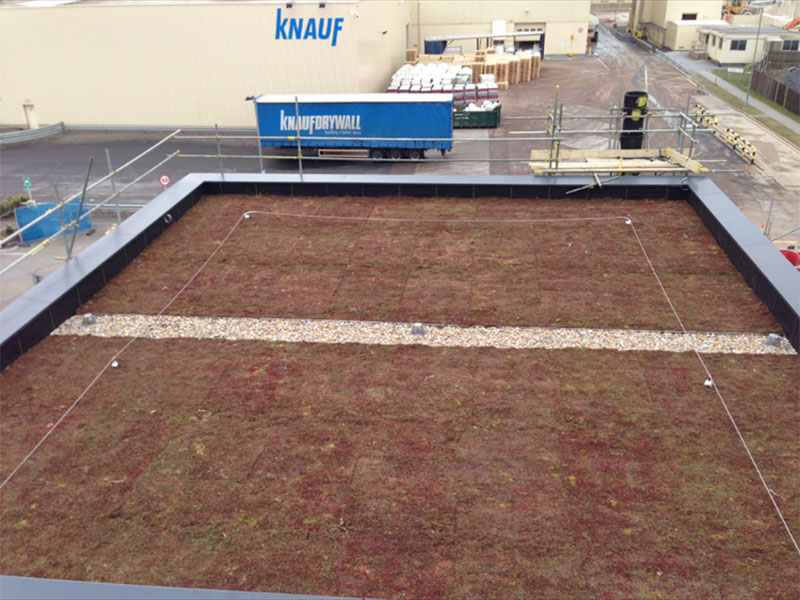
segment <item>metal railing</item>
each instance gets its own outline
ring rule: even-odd
[[[179,134],[181,130],[177,129],[132,159],[115,169],[111,169],[110,156],[107,155],[109,170],[108,174],[87,185],[82,192],[78,192],[63,200],[11,234],[0,240],[0,247],[6,246],[4,245],[18,237],[21,242],[23,233],[42,221],[46,218],[82,196],[88,191],[93,189],[111,179],[113,187],[113,178],[121,172],[135,164],[136,162]]]
[[[24,225],[0,240],[0,248],[15,240],[24,241],[23,234],[50,217],[57,215],[61,218],[57,230],[33,245],[0,270],[0,276],[4,275],[31,257],[37,254],[59,237],[63,236],[66,261],[71,259],[79,226],[98,210],[108,207],[114,207],[118,225],[122,219],[121,212],[122,204],[117,200],[122,194],[179,155],[179,150],[173,151],[163,159],[136,176],[127,183],[120,185],[117,180],[119,174],[135,165],[141,160],[177,136],[181,130],[175,130],[117,168],[113,168],[109,151],[105,151],[108,173],[89,184],[89,179],[93,157],[90,161],[84,184],[81,190],[62,200],[57,185],[53,185],[57,200],[55,204]],[[94,201],[87,205],[87,192],[107,182],[111,185],[111,193],[99,201]],[[66,210],[69,205],[77,202],[78,209],[75,215],[67,220]]]
[[[30,129],[0,133],[0,146],[33,141],[64,133],[65,127],[63,121],[55,124],[34,129]]]
[[[610,108],[608,114],[564,115],[564,107],[557,94],[552,109],[545,115],[505,117],[510,120],[546,121],[546,129],[516,130],[494,137],[440,137],[418,138],[323,136],[303,135],[299,130],[284,136],[249,134],[222,135],[215,124],[213,134],[183,134],[182,130],[176,129],[119,167],[113,168],[110,156],[106,150],[107,174],[90,183],[88,177],[83,189],[60,201],[56,185],[57,204],[0,241],[2,246],[16,239],[22,240],[22,234],[55,213],[61,211],[60,227],[0,270],[0,277],[39,252],[59,236],[64,235],[67,261],[71,258],[75,235],[81,222],[100,209],[112,207],[116,210],[117,223],[121,221],[120,195],[175,158],[216,160],[221,178],[225,177],[225,161],[257,160],[261,173],[265,172],[265,161],[297,160],[297,172],[303,182],[305,161],[372,163],[413,163],[436,164],[448,163],[529,164],[531,160],[530,152],[521,157],[443,157],[429,158],[358,156],[309,156],[303,149],[316,148],[315,142],[350,142],[356,140],[374,145],[397,142],[449,143],[455,146],[478,144],[528,143],[529,151],[535,142],[549,147],[548,159],[549,171],[558,174],[562,143],[568,143],[571,136],[592,135],[609,136],[608,148],[617,146],[622,127],[623,109],[615,106]],[[689,156],[693,156],[699,134],[713,133],[713,129],[703,128],[684,111],[665,109],[652,109],[640,131],[645,137],[650,134],[674,135],[678,147],[683,150],[685,142],[689,142]],[[126,184],[119,185],[118,175],[169,141],[204,142],[215,145],[214,153],[174,151]],[[223,144],[232,142],[255,142],[255,153],[223,153]],[[85,193],[105,183],[110,183],[111,193],[99,201],[88,202]],[[570,130],[565,121],[601,120],[602,127],[595,129],[578,128]],[[79,212],[66,223],[64,208],[77,200],[81,201]],[[651,127],[650,116],[676,125]],[[689,173],[687,169],[676,166],[669,174]],[[279,142],[285,153],[273,152],[276,145],[268,142]],[[357,150],[367,152],[371,149],[365,145]],[[595,175],[596,186],[604,183]],[[659,168],[652,173],[665,172]]]
[[[418,142],[462,144],[516,142],[547,142],[551,146],[550,166],[557,171],[559,162],[561,145],[568,141],[569,136],[590,134],[608,136],[610,149],[616,147],[622,130],[623,107],[611,107],[607,115],[564,116],[564,107],[556,94],[553,109],[544,115],[506,117],[513,119],[547,120],[547,129],[510,131],[507,136],[476,138],[436,137],[422,138],[400,137],[325,136],[303,135],[297,130],[291,135],[237,135],[221,136],[216,125],[214,135],[177,135],[175,140],[192,142],[215,141],[217,154],[181,152],[180,158],[193,159],[216,159],[224,180],[224,160],[258,160],[260,172],[264,172],[264,160],[282,160],[297,161],[298,173],[302,182],[304,174],[303,161],[325,162],[398,163],[489,163],[526,164],[531,162],[530,156],[518,158],[493,158],[489,157],[473,158],[426,158],[359,156],[328,156],[303,154],[303,147],[317,149],[316,141],[367,142],[371,144],[351,149],[366,152],[380,142]],[[712,129],[702,127],[687,112],[656,108],[647,112],[643,128],[639,131],[647,141],[647,136],[653,134],[673,134],[676,138],[675,144],[682,153],[688,140],[689,144],[688,154],[690,158],[694,156],[699,134],[713,133]],[[222,154],[222,142],[233,142],[256,141],[257,152],[253,154]],[[564,120],[601,120],[609,124],[605,129],[570,129],[564,126]],[[676,127],[649,127],[651,117],[676,121]],[[294,149],[293,153],[264,153],[264,142],[284,142],[267,146],[273,149]]]
[[[67,223],[63,223],[63,211],[62,215],[62,224],[57,231],[38,243],[26,252],[0,270],[0,277],[31,256],[35,255],[60,235],[72,230],[73,234],[71,242],[65,234],[64,238],[67,261],[71,258],[76,234],[81,221],[85,220],[92,214],[109,203],[125,191],[180,154],[179,151],[175,151],[127,184],[116,190],[109,196],[85,212],[79,210],[77,216]]]

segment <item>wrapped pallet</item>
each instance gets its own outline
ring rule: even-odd
[[[510,86],[528,82],[539,77],[541,68],[541,57],[539,52],[521,51],[513,55],[498,53],[491,49],[471,54],[451,55],[418,55],[415,63],[404,64],[394,73],[386,91],[402,93],[414,90],[437,90],[458,84],[474,84],[491,82],[495,89],[507,90]]]
[[[471,63],[468,65],[472,68],[472,72],[471,83],[479,83],[485,64],[486,63]]]

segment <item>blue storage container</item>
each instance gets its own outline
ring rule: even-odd
[[[299,128],[302,147],[306,150],[332,148],[342,149],[401,150],[404,156],[413,151],[436,149],[444,152],[452,149],[453,109],[452,94],[374,94],[275,95],[261,96],[256,99],[256,106],[259,135],[281,138],[262,140],[262,148],[297,148],[296,134]]]
[[[424,45],[425,55],[439,55],[444,54],[447,47],[447,40],[425,40]]]
[[[34,242],[52,236],[65,224],[76,219],[80,202],[76,199],[67,204],[64,208],[55,211],[22,233],[21,236],[24,243]],[[22,206],[15,208],[15,217],[18,229],[23,227],[57,205],[51,202],[41,202]],[[92,226],[90,216],[83,216],[78,225],[78,230],[89,230]],[[84,208],[82,214],[86,213],[88,209]]]

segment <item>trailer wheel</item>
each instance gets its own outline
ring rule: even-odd
[[[441,155],[444,159],[446,151],[444,150],[440,150]]]
[[[398,149],[393,149],[390,151],[390,155],[391,159],[395,160],[399,160],[403,158],[403,154],[402,150]]]
[[[381,160],[385,158],[385,154],[383,150],[378,148],[379,149],[371,149],[369,154],[370,158],[377,159]]]
[[[414,149],[409,152],[409,158],[413,160],[420,160],[423,156],[422,150]]]

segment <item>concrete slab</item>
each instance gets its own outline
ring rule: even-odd
[[[668,52],[663,55],[668,60],[673,61],[680,67],[692,73],[698,74],[723,89],[727,92],[743,101],[746,99],[747,94],[737,87],[717,76],[713,71],[719,67],[706,60],[694,60],[689,58],[687,52]],[[751,97],[750,104],[764,114],[797,133],[800,133],[800,123],[788,117],[757,98]]]
[[[66,257],[65,241],[64,236],[59,236],[40,250],[17,265],[1,276],[2,282],[0,286],[0,309],[11,303],[14,299],[40,281],[43,277],[64,265]],[[105,215],[98,216],[95,212],[92,219],[94,228],[88,232],[79,232],[75,240],[73,251],[74,255],[79,253],[114,228],[117,222]],[[0,270],[5,268],[23,255],[32,250],[35,244],[15,246],[0,249]]]

